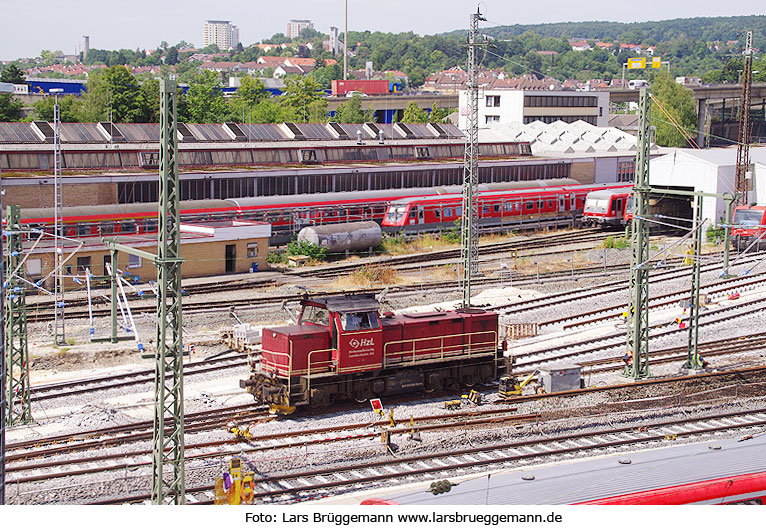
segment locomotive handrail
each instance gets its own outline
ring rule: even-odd
[[[310,400],[311,396],[311,376],[312,372],[311,359],[312,354],[322,352],[332,352],[339,349],[331,348],[332,349],[317,350],[313,350],[308,353],[307,360],[307,388],[306,393]],[[326,371],[328,372],[332,370],[332,360],[328,360],[323,363],[327,363],[327,367]]]
[[[449,335],[418,338],[404,340],[392,341],[385,343],[383,354],[384,365],[388,363],[389,358],[397,355],[401,356],[398,361],[392,361],[390,362],[405,363],[404,358],[405,354],[411,354],[412,358],[408,362],[415,363],[419,360],[440,358],[438,359],[442,359],[446,357],[445,352],[445,348],[460,349],[449,355],[450,357],[469,356],[479,353],[496,350],[498,336],[496,330],[485,330],[487,331],[469,332]],[[389,353],[386,349],[391,345],[402,344],[412,344],[412,350],[403,350]],[[440,340],[440,345],[435,347],[416,349],[416,344],[423,341],[436,340]],[[468,343],[455,344],[444,346],[444,340],[458,337],[468,338]],[[494,339],[474,343],[472,337],[483,334],[488,334]],[[462,351],[466,344],[468,345],[468,349],[467,354]],[[477,351],[471,350],[475,347],[480,347]],[[419,357],[416,357],[416,352],[420,352]],[[492,347],[488,347],[491,343]]]

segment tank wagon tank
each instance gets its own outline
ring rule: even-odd
[[[382,231],[380,225],[372,220],[363,222],[353,222],[341,224],[333,224],[304,227],[298,234],[298,241],[305,241],[326,249],[331,253],[338,253],[348,251],[359,251],[377,247],[382,241]]]
[[[298,324],[263,330],[260,362],[251,364],[250,378],[239,382],[259,403],[270,405],[275,412],[291,412],[297,407],[322,408],[339,401],[363,401],[372,397],[430,392],[488,382],[506,370],[505,360],[498,346],[498,315],[494,312],[473,308],[442,312],[397,315],[387,312],[379,315],[379,302],[371,295],[346,295],[302,299]]]

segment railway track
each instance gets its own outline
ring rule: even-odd
[[[601,429],[595,432],[577,433],[499,443],[493,445],[452,450],[428,454],[368,461],[362,463],[279,474],[254,478],[255,500],[262,503],[293,503],[328,496],[328,490],[339,492],[357,491],[371,486],[387,486],[434,479],[451,478],[480,470],[506,470],[521,463],[529,464],[543,460],[556,460],[582,455],[596,456],[622,448],[662,443],[680,438],[707,437],[719,433],[760,431],[766,424],[766,407],[753,410],[728,412],[702,418],[687,418],[655,421],[640,428],[634,425]],[[188,504],[212,504],[214,496],[212,485],[186,488]],[[110,504],[147,501],[148,495],[140,494],[127,497],[99,500],[91,504]]]
[[[87,393],[92,391],[113,389],[154,382],[154,368],[116,374],[43,384],[36,384],[31,387],[31,401],[41,401]],[[242,353],[235,356],[218,357],[206,360],[188,363],[184,365],[184,376],[194,375],[247,365],[247,358]]]
[[[589,339],[559,345],[542,350],[523,353],[514,355],[514,367],[523,370],[533,370],[539,366],[556,361],[569,360],[573,358],[598,353],[603,353],[618,347],[624,347],[625,341],[625,332],[621,331]],[[749,315],[756,311],[766,310],[766,299],[758,299],[723,307],[700,314],[700,327],[726,322],[736,317]],[[662,337],[683,332],[688,334],[688,328],[667,328],[671,323],[656,323],[649,327],[650,333],[649,337],[650,341]],[[744,313],[726,314],[735,310],[748,310]]]
[[[594,432],[549,436],[541,431],[542,437],[415,456],[391,458],[383,456],[356,464],[316,468],[305,471],[260,475],[255,479],[257,499],[265,503],[290,502],[316,498],[329,488],[341,492],[369,485],[391,485],[404,478],[410,483],[416,474],[426,478],[447,478],[485,468],[506,469],[518,462],[532,462],[542,457],[599,453],[615,447],[667,441],[668,435],[674,438],[764,427],[766,423],[766,407],[753,410],[725,412],[702,418],[686,418],[651,422],[630,420],[630,426],[604,429]],[[114,483],[108,489],[120,488],[121,475],[125,474],[125,491],[128,487],[128,472],[131,481],[149,479],[151,458],[147,447],[139,447],[131,451],[112,454],[94,451],[116,440],[110,437],[95,445],[87,439],[87,432],[78,437],[44,451],[39,449],[20,451],[18,443],[9,445],[8,482],[19,485],[52,481],[50,490],[65,489],[73,484],[57,487],[56,478],[82,475],[122,472],[98,482]],[[245,466],[271,460],[280,458],[253,459],[253,455],[283,449],[304,450],[314,446],[351,442],[364,451],[379,445],[380,427],[388,421],[379,421],[374,424],[364,422],[309,430],[297,429],[288,432],[256,436],[246,443],[233,440],[187,443],[187,473],[209,468],[222,458],[237,456],[243,459]],[[544,415],[516,415],[514,407],[503,410],[495,408],[443,415],[397,420],[391,435],[408,434],[414,429],[420,432],[452,429],[497,432],[496,436],[507,436],[509,428],[549,421]],[[572,392],[518,397],[515,401],[564,397],[591,392],[617,391],[613,399],[619,400],[629,394],[660,384],[675,393],[678,382],[697,391],[699,383],[718,383],[729,389],[761,384],[766,367],[679,378],[657,379],[609,387],[600,386]],[[187,502],[204,504],[212,502],[212,486],[187,487]],[[142,502],[149,498],[145,493],[95,500],[94,504]],[[84,456],[55,461],[56,449],[75,443]],[[242,412],[237,421],[242,424],[247,418]],[[81,486],[99,484],[86,480]],[[632,401],[650,403],[645,399]],[[597,415],[605,411],[599,407]],[[61,437],[56,442],[68,441]]]

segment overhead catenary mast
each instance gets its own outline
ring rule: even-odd
[[[463,295],[462,306],[467,308],[471,303],[471,277],[478,272],[478,115],[478,78],[476,52],[478,46],[477,39],[478,22],[486,20],[477,9],[477,13],[471,14],[468,39],[467,115],[468,113],[467,132],[464,160],[464,189],[462,207],[461,243],[462,248],[461,255],[462,259],[460,280]]]
[[[746,37],[746,43],[744,51],[744,64],[742,76],[742,94],[740,107],[737,152],[737,159],[735,181],[736,205],[746,205],[748,201],[748,193],[746,175],[750,167],[750,155],[749,151],[751,138],[750,107],[751,103],[752,69],[753,50],[752,45],[753,31],[748,31]]]

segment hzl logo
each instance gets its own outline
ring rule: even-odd
[[[368,339],[363,339],[359,340],[355,338],[349,342],[349,345],[353,348],[358,348],[361,346],[372,346],[374,345],[374,341],[372,338]]]

